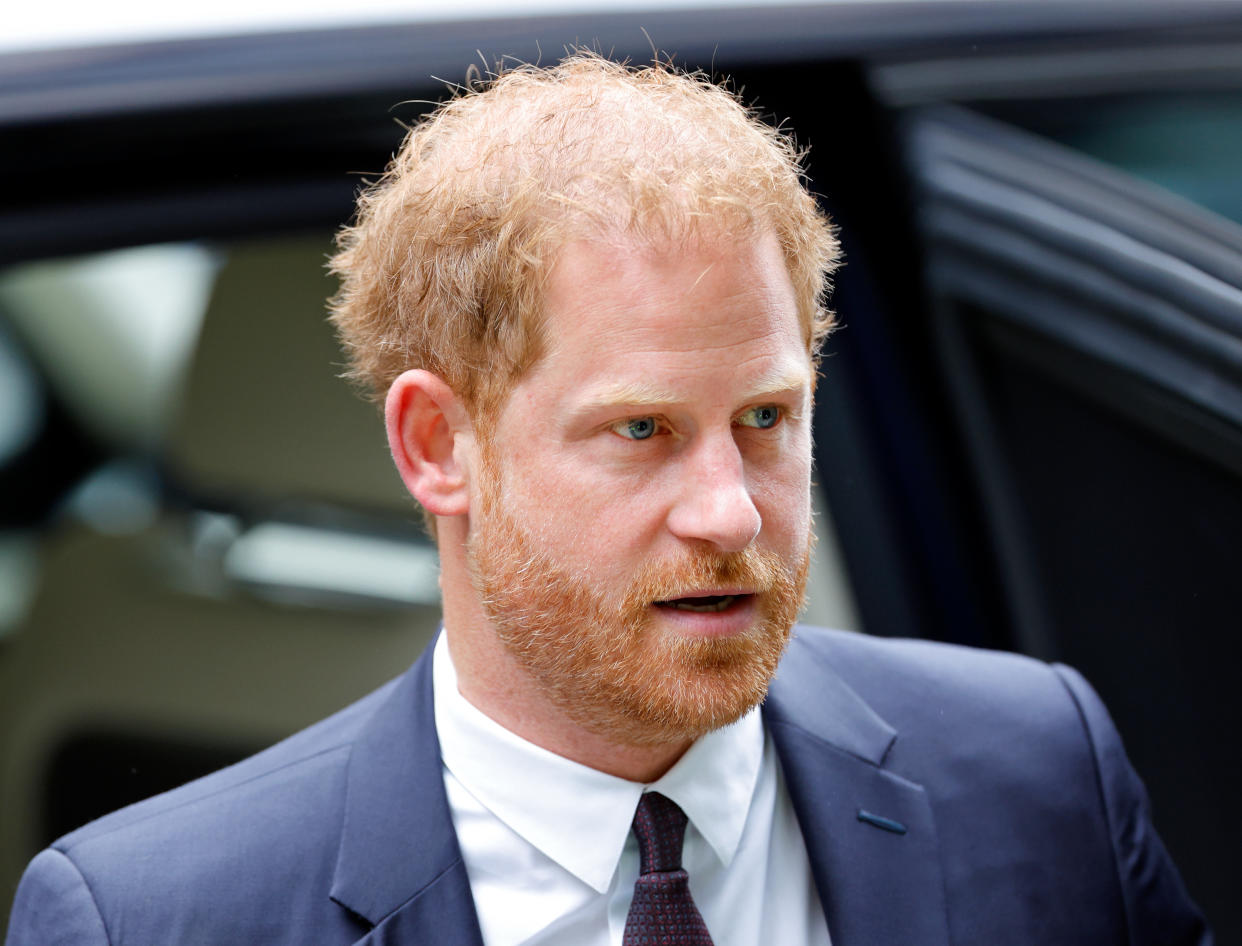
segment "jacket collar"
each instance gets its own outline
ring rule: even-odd
[[[897,732],[840,678],[833,668],[823,645],[832,638],[820,630],[799,627],[773,681],[763,708],[767,724],[784,723],[793,725],[834,748],[875,766],[880,766],[897,737]]]

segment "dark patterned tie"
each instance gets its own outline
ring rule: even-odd
[[[690,894],[687,872],[681,866],[682,847],[688,818],[678,805],[660,793],[648,792],[642,795],[632,824],[639,845],[641,865],[623,935],[622,946],[714,946],[703,919]]]

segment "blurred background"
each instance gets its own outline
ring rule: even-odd
[[[879,0],[873,2],[601,4],[353,3],[347,11],[262,4],[208,11],[119,10],[96,20],[17,11],[0,39],[0,924],[25,862],[45,843],[97,815],[229,763],[342,706],[405,669],[437,628],[436,556],[387,457],[379,416],[338,378],[342,358],[324,318],[326,257],[363,181],[380,173],[410,124],[451,83],[506,56],[547,63],[572,43],[642,62],[656,49],[723,77],[811,148],[811,184],[841,226],[847,259],[834,299],[844,327],[828,342],[816,418],[818,545],[807,620],[867,632],[1004,648],[1077,665],[1104,696],[1153,799],[1157,825],[1223,942],[1242,934],[1228,852],[1242,840],[1229,803],[1242,788],[1232,751],[1240,720],[1238,535],[1242,535],[1242,26],[1242,7],[1231,3]]]

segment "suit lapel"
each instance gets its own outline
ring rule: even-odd
[[[429,646],[360,733],[350,753],[344,819],[330,898],[374,928],[358,943],[370,946],[430,943],[447,946],[482,946],[477,917],[444,789],[439,746],[435,731],[431,673],[433,648]]]
[[[923,788],[881,767],[897,734],[833,672],[826,659],[809,646],[795,642],[772,686],[763,710],[802,831],[834,946],[870,946],[887,943],[917,943],[921,946],[948,946],[948,929],[939,851],[930,805]]]
[[[413,898],[398,908],[355,944],[355,946],[471,946],[483,946],[464,864],[460,862]]]

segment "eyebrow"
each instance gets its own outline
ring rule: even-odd
[[[594,392],[590,398],[575,414],[587,414],[606,409],[631,406],[654,407],[673,405],[682,402],[685,398],[654,384],[639,381],[607,385]],[[762,377],[740,399],[749,402],[769,397],[793,393],[800,393],[810,386],[810,372],[799,370],[786,370]]]

